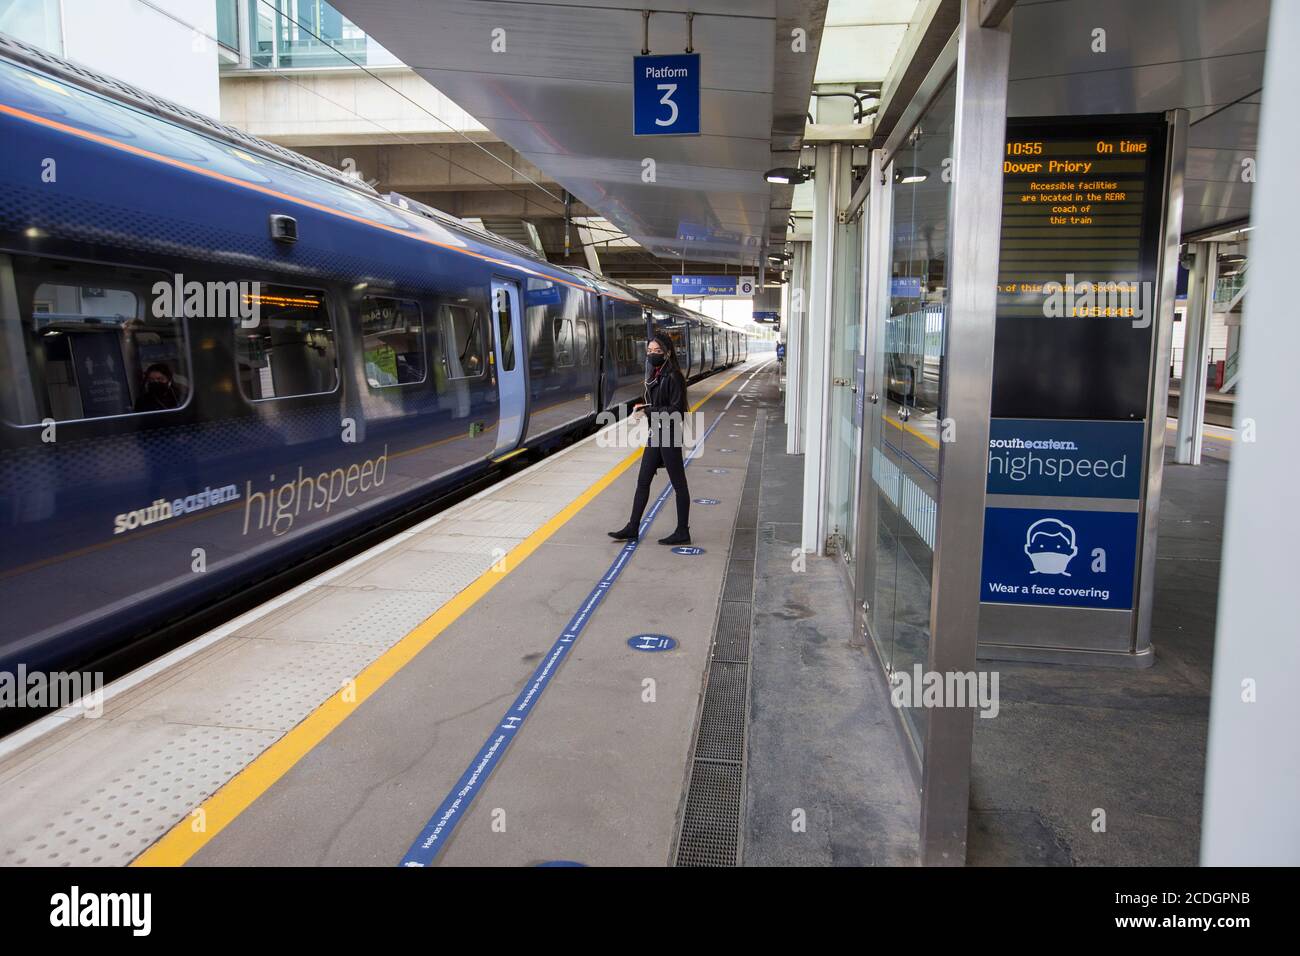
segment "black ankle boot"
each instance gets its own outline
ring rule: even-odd
[[[617,531],[608,532],[608,535],[615,540],[630,540],[638,538],[638,525],[629,522],[629,523]]]
[[[672,534],[664,538],[659,539],[658,543],[662,545],[687,545],[691,543],[689,528],[683,529],[679,528]]]

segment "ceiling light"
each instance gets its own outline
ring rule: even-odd
[[[928,180],[929,172],[919,167],[899,167],[895,173],[895,181],[902,184],[913,184],[923,182]]]
[[[766,182],[783,185],[796,185],[808,181],[811,177],[811,170],[801,167],[779,167],[769,170],[765,175]]]

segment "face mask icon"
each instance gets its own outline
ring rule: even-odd
[[[1033,564],[1033,574],[1059,574],[1070,576],[1067,568],[1070,562],[1078,553],[1075,531],[1072,527],[1054,518],[1043,518],[1031,524],[1026,533],[1025,552]]]

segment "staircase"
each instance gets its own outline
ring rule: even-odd
[[[546,254],[536,227],[526,220],[512,217],[489,217],[481,218],[483,228],[497,235],[511,240],[532,250],[545,260]]]

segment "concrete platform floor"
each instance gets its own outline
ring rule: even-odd
[[[997,663],[1001,676],[1001,711],[997,719],[976,721],[968,862],[974,864],[1056,864],[1060,865],[1193,866],[1198,862],[1210,686],[1228,464],[1222,457],[1207,455],[1198,467],[1166,463],[1161,507],[1153,633],[1156,658],[1152,668],[1136,671]],[[1099,811],[1104,811],[1105,831],[1093,829]]]
[[[589,439],[327,573],[199,641],[199,651],[159,665],[108,701],[101,720],[72,720],[0,759],[0,863],[13,865],[160,863],[396,865],[621,550],[604,532],[627,521],[639,454],[618,425],[612,441]],[[527,865],[558,859],[608,865],[664,865],[669,859],[730,539],[754,421],[736,411],[708,439],[687,471],[693,495],[720,503],[692,508],[692,531],[702,555],[677,555],[653,542],[673,526],[671,498],[546,689],[513,745],[463,817],[438,863]],[[692,401],[719,390],[699,411],[707,426],[746,383],[757,362],[692,385]],[[639,632],[677,637],[678,650],[649,655],[626,643]],[[661,471],[653,493],[668,485]]]
[[[876,661],[854,630],[850,596],[837,557],[803,556],[803,570],[795,570],[800,546],[804,458],[787,454],[780,390],[766,387],[759,392],[768,408],[763,478],[760,496],[751,661],[751,690],[743,864],[748,865],[917,865],[918,858],[919,803],[883,680],[875,675]]]

